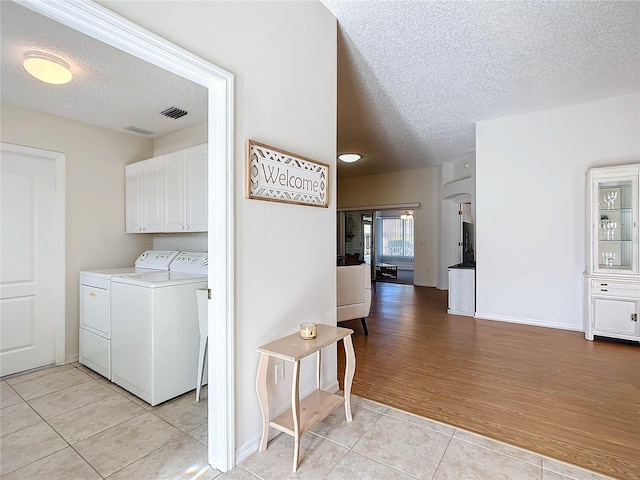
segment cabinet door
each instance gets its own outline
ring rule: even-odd
[[[162,163],[164,182],[164,213],[163,232],[181,232],[185,231],[185,210],[184,201],[185,197],[184,176],[184,151],[179,151],[162,156]]]
[[[448,303],[449,313],[473,316],[475,312],[475,269],[449,269],[449,282]]]
[[[144,175],[143,229],[145,233],[151,233],[162,232],[163,210],[162,197],[163,193],[162,176],[162,165],[161,156],[140,162],[143,165]]]
[[[143,183],[143,171],[141,162],[125,165],[125,212],[126,222],[125,229],[126,233],[143,233],[142,211],[143,197],[142,191]]]
[[[601,298],[593,298],[594,320],[594,330],[596,334],[601,333],[608,333],[632,336],[638,335],[638,323],[637,319],[638,309],[638,302],[634,300],[613,299]]]
[[[591,175],[590,227],[591,273],[602,274],[612,274],[637,275],[639,271],[638,224],[638,166],[632,167],[594,169]]]
[[[190,148],[185,151],[185,186],[186,194],[185,199],[186,221],[185,230],[191,232],[206,232],[208,228],[208,166],[207,143]]]

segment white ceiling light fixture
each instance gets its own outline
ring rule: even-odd
[[[46,83],[59,85],[68,83],[72,79],[72,75],[69,64],[65,61],[57,56],[42,52],[36,51],[27,51],[24,56],[23,66],[28,73],[34,77]]]
[[[346,153],[338,155],[338,159],[346,163],[353,163],[361,159],[363,157],[359,154],[355,153]]]

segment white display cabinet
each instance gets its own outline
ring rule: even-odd
[[[595,336],[603,336],[640,341],[640,329],[637,324],[640,313],[640,287],[639,262],[640,256],[638,232],[639,210],[640,206],[638,190],[640,171],[640,164],[590,169],[587,174],[587,264],[584,283],[585,293],[585,338],[592,341]]]

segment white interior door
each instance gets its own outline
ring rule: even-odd
[[[54,363],[57,357],[57,331],[61,300],[58,286],[61,264],[57,243],[60,236],[58,220],[56,189],[57,173],[56,154],[52,152],[49,156],[38,155],[39,150],[3,145],[0,161],[1,174],[0,223],[0,363],[2,376]]]

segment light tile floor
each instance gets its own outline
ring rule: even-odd
[[[0,472],[3,480],[177,479],[262,480],[293,478],[338,480],[373,479],[417,479],[602,480],[606,477],[433,421],[352,396],[353,423],[344,420],[344,410],[339,409],[303,437],[301,444],[301,463],[297,473],[292,473],[293,439],[284,433],[272,440],[265,452],[251,455],[232,471],[223,474],[207,465],[207,390],[203,389],[201,402],[196,404],[193,392],[156,407],[151,406],[79,364],[52,367],[4,378],[0,383],[1,412],[0,417]]]

